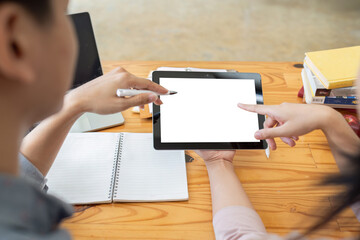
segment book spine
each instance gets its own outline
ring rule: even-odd
[[[350,105],[357,105],[357,101],[356,97],[349,97],[345,98],[341,97],[325,97],[324,104],[333,104]]]
[[[321,104],[325,104],[325,105],[329,104],[334,105],[332,104],[347,105],[357,105],[357,101],[356,97],[311,97],[311,103]]]
[[[331,92],[331,90],[329,89],[316,89],[315,96],[329,96]]]
[[[335,81],[329,82],[328,90],[329,89],[341,88],[348,87],[352,87],[354,84],[354,80],[348,80],[344,81]]]
[[[356,96],[356,88],[355,86],[353,87],[341,88],[333,89],[330,94],[330,96]]]
[[[313,94],[316,96],[321,96],[328,97],[326,96],[335,97],[345,97],[354,96],[356,95],[355,90],[356,92],[356,88],[354,87],[345,87],[347,88],[343,88],[327,89],[317,88],[315,93]]]
[[[314,94],[315,96],[332,97],[347,97],[354,96],[356,95],[355,90],[356,92],[356,88],[354,87],[347,87],[345,88],[327,89],[321,89],[317,88],[315,93]]]

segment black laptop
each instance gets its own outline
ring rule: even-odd
[[[103,75],[103,73],[99,56],[94,33],[89,13],[79,13],[70,15],[74,25],[79,43],[79,55],[77,63],[76,71],[72,88],[78,87],[98,77]],[[70,132],[84,132],[98,130],[123,124],[124,123],[124,119],[121,113],[119,113],[108,115],[101,115],[90,113],[85,113],[79,118],[73,126]],[[115,96],[116,89],[114,89],[114,94]]]

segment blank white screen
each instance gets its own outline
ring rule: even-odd
[[[160,84],[166,88],[178,92],[176,95],[166,96],[162,96],[161,99],[164,103],[161,107],[161,142],[166,143],[197,142],[260,142],[254,138],[254,133],[259,130],[258,123],[258,117],[256,113],[247,112],[238,108],[236,103],[256,104],[256,99],[255,80],[251,79],[208,79],[186,78],[160,78]]]

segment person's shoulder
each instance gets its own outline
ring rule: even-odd
[[[69,239],[69,234],[58,227],[62,220],[72,215],[73,207],[56,198],[46,194],[34,185],[24,179],[9,175],[4,174],[0,174],[0,230],[1,234],[0,239],[49,239],[50,237],[57,236],[50,239]],[[59,235],[60,238],[55,238]]]

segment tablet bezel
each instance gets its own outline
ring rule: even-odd
[[[232,150],[239,149],[267,149],[267,144],[265,140],[261,140],[260,142],[216,142],[218,143],[210,142],[198,142],[176,143],[161,143],[161,133],[160,106],[153,104],[153,132],[154,148],[158,150],[180,150],[215,149],[223,150],[226,149]],[[261,75],[257,73],[249,73],[227,72],[187,72],[165,71],[154,71],[152,76],[155,83],[159,84],[161,78],[192,78],[215,79],[236,79],[255,79],[256,100],[258,105],[263,103],[263,97],[261,79]],[[258,114],[258,119],[259,129],[263,129],[263,124],[266,116]]]

